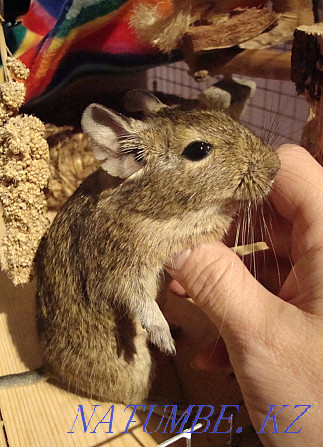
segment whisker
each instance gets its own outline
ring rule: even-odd
[[[213,354],[220,339],[225,318],[227,310],[227,306],[229,301],[229,298],[231,291],[233,272],[233,268],[235,256],[234,250],[232,253],[232,259],[230,277],[230,287],[229,285],[226,301],[225,307],[221,324],[219,328],[218,335],[214,343],[214,345],[209,357],[211,361],[211,359]],[[241,228],[241,211],[242,205],[240,202],[239,209],[237,227],[234,247],[238,246],[239,235]]]
[[[293,231],[291,235],[292,239],[292,240],[296,245],[302,256],[304,255],[304,252],[299,242],[300,238],[301,240],[302,232],[296,222],[294,222],[293,225],[293,229],[296,233],[297,231],[297,237],[294,237]],[[273,215],[275,215],[274,212],[273,208],[269,201],[268,202],[270,207],[272,211],[271,211]],[[283,195],[284,191],[282,190],[280,190],[278,191],[275,192],[279,195],[281,192]],[[285,220],[283,217],[282,218]]]
[[[302,292],[300,284],[298,280],[294,265],[294,264],[290,253],[288,249],[286,252],[291,268],[292,273],[293,272],[295,278],[296,284],[297,282],[297,287],[300,293]],[[275,222],[278,228],[278,223],[275,214],[274,209],[273,209],[271,204],[268,199],[268,201],[269,209],[271,213],[271,214],[275,220]],[[295,238],[294,241],[297,244],[298,248],[303,255],[303,252],[298,242],[298,238]],[[273,230],[272,225],[271,223],[271,228],[273,232]]]
[[[272,146],[276,143],[278,139],[283,140],[284,136],[281,131],[283,127],[285,127],[288,120],[288,116],[284,115],[284,111],[290,100],[286,97],[285,101],[281,102],[281,94],[278,97],[278,109],[274,117],[269,126],[265,126],[267,131],[265,136],[264,141]],[[273,110],[273,106],[274,94],[272,97],[271,113]],[[292,134],[299,131],[295,130],[294,132],[289,133]]]
[[[253,274],[256,279],[258,279],[257,271],[256,256],[255,252],[254,250],[252,254],[253,264]],[[253,225],[255,221],[255,217],[257,209],[257,204],[255,204],[254,208],[251,208],[251,213],[252,221]],[[252,233],[251,242],[253,245],[255,242],[255,231],[254,226],[252,226],[252,230],[251,235]],[[254,216],[252,215],[253,213],[254,211]]]
[[[251,219],[251,203],[249,202],[247,210],[248,214],[247,213],[248,218],[247,233],[247,242],[248,244],[252,243],[251,236],[250,238],[252,222]],[[249,270],[251,273],[252,269],[252,254],[249,259]]]
[[[277,269],[278,280],[279,290],[281,289],[281,277],[279,265],[277,256],[276,252],[270,232],[266,223],[266,221],[263,212],[263,208],[262,211],[262,217],[264,225],[264,228],[267,233],[273,252],[276,265]]]
[[[282,111],[278,111],[275,115],[268,127],[265,124],[264,128],[264,132],[263,140],[268,144],[272,146],[274,142],[273,137],[277,138],[279,135],[277,131],[279,125],[282,126],[279,121],[283,115],[282,116]],[[273,102],[273,98],[272,96],[272,100]],[[285,120],[286,122],[286,117]]]
[[[239,214],[238,212],[239,219],[237,223],[237,226],[235,240],[234,247],[236,248],[238,245],[239,238],[240,234],[241,226],[241,220],[242,216],[241,211],[242,205],[240,202],[239,209]]]
[[[242,245],[245,245],[246,243],[246,230],[246,212],[245,208],[243,214],[242,231],[242,236],[241,241]],[[243,263],[245,260],[245,256],[243,253],[242,258]]]
[[[288,173],[287,174],[295,177],[298,179],[300,179],[308,184],[311,188],[315,189],[319,192],[320,191],[319,187],[310,181],[302,177],[301,177],[293,172],[280,167],[279,174],[282,178],[288,178],[288,176],[286,175],[284,175],[284,173]],[[275,187],[277,186],[275,183]]]
[[[264,250],[262,251],[263,255],[264,273],[264,281],[266,281],[267,275],[266,257],[266,250]],[[263,225],[261,220],[260,215],[257,215],[259,220],[259,225],[261,236],[262,241],[265,241]],[[266,204],[268,200],[266,197]]]

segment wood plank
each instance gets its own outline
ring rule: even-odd
[[[112,425],[104,423],[97,425],[112,406],[108,403],[103,403],[77,396],[46,383],[27,387],[1,391],[0,398],[2,411],[10,446],[32,447],[64,447],[90,446],[102,443],[107,443],[112,446],[156,446],[156,442],[150,435],[140,430],[133,433],[136,428],[143,427],[140,419],[129,428],[129,433],[122,434],[132,413],[129,408],[125,413],[123,405],[115,405],[114,408]],[[83,406],[84,413],[87,424],[93,412],[93,417],[86,431],[85,431],[80,412],[78,416],[79,405]],[[93,405],[101,405],[94,410]],[[105,420],[110,420],[111,413]],[[112,433],[106,433],[111,429]]]
[[[189,67],[189,73],[198,81],[204,81],[207,76],[223,74],[237,74],[245,76],[268,79],[290,80],[291,51],[269,50],[264,49],[258,50],[241,50],[235,49],[212,51],[194,54],[184,45],[184,58]]]
[[[5,435],[5,431],[4,422],[3,422],[0,417],[0,447],[8,447],[8,445],[6,441]]]
[[[106,424],[102,424],[95,434],[90,432],[110,408],[111,404],[80,397],[47,383],[41,383],[33,386],[0,390],[0,407],[10,446],[28,447],[49,446],[57,447],[64,446],[88,446],[109,441],[109,445],[155,446],[156,442],[152,437],[141,430],[135,436],[131,434],[120,434],[124,429],[131,414],[130,408],[124,413],[124,405],[116,405],[113,421],[113,434],[105,434]],[[1,358],[0,369],[0,375],[19,372],[37,367],[41,364],[41,355],[38,344],[34,320],[35,314],[35,306],[34,297],[35,287],[34,283],[23,286],[14,287],[5,274],[1,273],[0,278],[0,354]],[[91,423],[89,430],[85,433],[79,416],[75,426],[74,434],[67,433],[71,428],[78,411],[78,405],[82,405],[87,419],[92,415],[93,405],[99,405]],[[140,420],[137,425],[142,427]]]

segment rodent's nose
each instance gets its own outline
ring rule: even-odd
[[[272,156],[263,160],[259,162],[257,162],[251,161],[248,166],[248,175],[249,175],[251,179],[255,174],[260,173],[266,174],[268,180],[274,180],[275,177],[280,167],[280,161],[277,155],[276,154],[272,154]]]

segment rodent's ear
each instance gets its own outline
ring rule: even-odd
[[[95,157],[100,161],[103,161],[101,167],[111,175],[115,177],[126,178],[128,177],[143,167],[142,156],[136,152],[140,143],[139,138],[132,128],[131,123],[135,121],[102,106],[94,103],[89,105],[83,113],[81,122],[83,131],[89,135]]]
[[[168,107],[159,100],[159,99],[148,90],[140,89],[135,89],[130,91],[124,96],[123,101],[124,107],[130,112],[144,112],[145,115],[149,115],[158,112],[161,108]]]

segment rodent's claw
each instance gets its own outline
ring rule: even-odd
[[[150,342],[156,346],[163,352],[168,355],[175,355],[176,353],[175,343],[171,335],[169,328],[162,328],[159,326],[153,326],[148,330],[149,334]]]

